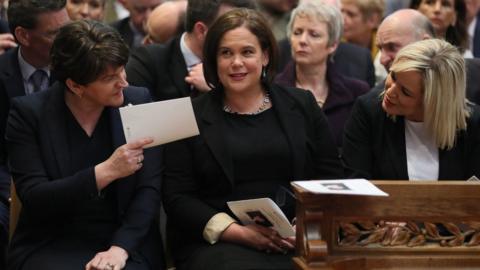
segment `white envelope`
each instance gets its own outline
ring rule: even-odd
[[[195,118],[191,101],[189,97],[175,99],[136,105],[130,105],[120,108],[120,112],[123,128],[127,143],[140,138],[151,137],[155,140],[153,143],[146,146],[146,148],[156,146],[200,134],[198,128]]]

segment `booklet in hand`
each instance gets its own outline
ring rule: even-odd
[[[146,147],[152,147],[158,145],[163,144],[193,136],[198,135],[199,133],[192,106],[191,99],[188,97],[136,105],[131,105],[120,108],[120,113],[125,136],[127,143],[137,139],[148,137],[152,137],[155,141]]]
[[[261,198],[257,199],[234,201],[226,202],[231,210],[244,225],[253,224],[255,223],[266,227],[270,227],[279,233],[280,236],[284,238],[288,237],[295,236],[295,232],[292,226],[280,208],[269,198]]]

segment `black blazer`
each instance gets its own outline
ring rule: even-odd
[[[130,17],[126,17],[126,18],[115,21],[111,23],[111,27],[112,27],[118,31],[124,41],[128,46],[129,48],[133,48],[134,36],[132,29],[130,27]]]
[[[335,66],[339,73],[368,83],[370,87],[373,87],[375,83],[375,71],[370,52],[368,49],[352,44],[344,42],[340,42],[333,57]],[[285,67],[292,59],[291,52],[291,47],[289,41],[285,39],[278,42],[280,58],[277,70],[279,72],[283,71]]]
[[[16,230],[9,248],[8,259],[9,269],[19,269],[25,259],[43,245],[60,234],[70,219],[75,206],[98,195],[93,168],[88,168],[70,176],[67,132],[66,118],[63,112],[65,87],[57,82],[49,90],[19,98],[13,99],[7,126],[6,139],[8,145],[10,168],[18,195],[23,205]],[[161,177],[162,169],[160,148],[151,148],[144,151],[145,160],[142,169],[130,176],[114,182],[117,196],[118,228],[113,234],[111,244],[124,248],[129,254],[130,258],[134,259],[140,254],[148,260],[153,269],[163,269],[161,242],[157,218],[159,214]],[[106,108],[110,115],[112,142],[115,148],[125,143],[125,141],[118,108]],[[130,87],[124,90],[125,103],[135,104],[148,102],[150,97],[146,89]]]
[[[358,98],[345,129],[343,156],[347,169],[351,169],[354,177],[361,177],[376,180],[408,180],[408,176],[404,126],[404,117],[399,117],[394,121],[388,117],[381,106],[380,91],[372,90],[367,94]],[[459,132],[455,146],[450,150],[439,150],[439,180],[464,180],[469,178],[473,175],[480,176],[480,164],[478,160],[480,153],[480,112],[478,106],[472,105],[472,116],[467,120],[468,130]]]
[[[129,61],[126,66],[127,80],[132,85],[145,87],[149,89],[153,97],[156,101],[190,96],[191,90],[190,85],[185,82],[185,78],[188,72],[184,58],[180,48],[180,36],[171,40],[165,44],[155,44],[138,47],[131,55]]]
[[[6,145],[4,137],[8,113],[10,106],[10,100],[15,97],[24,96],[26,92],[23,83],[23,79],[18,60],[18,48],[12,49],[0,56],[0,201],[4,201],[8,200],[10,188],[10,175],[6,166],[7,154],[6,149]],[[50,85],[54,80],[54,76],[50,76]]]
[[[223,132],[226,127],[222,107],[222,93],[218,90],[213,90],[194,100],[193,107],[201,135],[169,144],[165,148],[165,171],[163,189],[164,206],[168,217],[167,227],[173,253],[177,260],[183,260],[197,247],[207,242],[201,236],[207,222],[216,214],[220,212],[229,212],[226,203],[235,186],[234,171],[233,165]],[[343,169],[339,160],[336,148],[328,128],[327,120],[316,103],[312,94],[308,91],[292,88],[286,88],[273,85],[270,91],[273,109],[279,120],[290,146],[292,164],[293,179],[338,178],[343,176]],[[258,196],[266,196],[264,190],[258,190]]]

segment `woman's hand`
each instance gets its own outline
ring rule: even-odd
[[[260,251],[264,251],[268,253],[272,252],[285,253],[289,250],[293,250],[295,247],[290,241],[285,238],[283,238],[273,229],[262,226],[256,224],[252,224],[244,226],[234,223],[232,223],[221,235],[220,239],[227,242],[231,242],[251,247]]]
[[[123,248],[116,246],[111,246],[109,250],[102,252],[97,253],[93,259],[87,263],[84,270],[119,270],[124,268],[126,264],[128,258],[128,254]]]
[[[142,167],[142,162],[144,158],[143,153],[143,147],[153,142],[153,138],[144,138],[123,145],[117,148],[111,156],[105,161],[95,166],[95,174],[97,182],[97,187],[99,191],[107,186],[116,179],[122,178],[130,175],[134,173]]]

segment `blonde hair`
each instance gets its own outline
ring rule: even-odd
[[[423,78],[423,90],[424,122],[427,128],[433,137],[435,144],[441,149],[452,149],[455,143],[457,131],[467,129],[466,119],[470,116],[470,112],[465,95],[466,84],[465,61],[456,48],[447,42],[439,39],[429,39],[413,43],[401,49],[397,55],[391,67],[391,71],[395,72],[416,71],[421,73]]]

